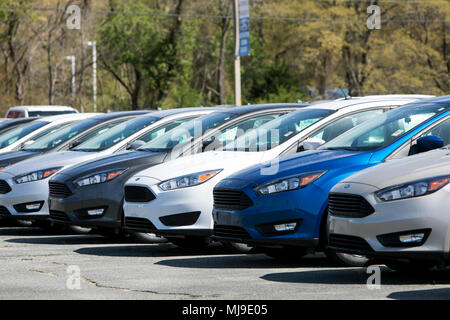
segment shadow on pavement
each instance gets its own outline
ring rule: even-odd
[[[417,290],[398,292],[393,292],[386,297],[393,299],[400,300],[450,300],[450,288],[438,288],[440,289]]]
[[[289,283],[327,284],[341,285],[366,284],[369,277],[373,273],[367,274],[365,268],[351,268],[347,269],[319,270],[296,272],[274,273],[265,275],[260,278],[269,281]],[[450,284],[450,270],[433,270],[428,272],[417,274],[406,274],[392,271],[385,267],[381,267],[381,285],[405,285]]]
[[[292,261],[282,261],[271,258],[263,254],[255,254],[251,255],[234,255],[218,257],[205,257],[195,258],[162,260],[155,264],[173,267],[186,268],[226,269],[227,268],[236,269],[251,268],[256,269],[288,267],[309,268],[309,267],[318,268],[323,268],[338,267],[328,260],[327,258],[320,254],[307,256],[300,260],[294,262]]]
[[[132,243],[136,242],[132,240],[124,238],[114,239],[116,238],[108,238],[97,235],[78,235],[70,234],[62,237],[60,233],[55,236],[50,236],[51,234],[43,232],[40,233],[35,231],[28,234],[18,234],[24,236],[30,236],[26,238],[18,238],[5,240],[3,241],[12,243],[35,244],[62,245],[80,245],[101,244]]]
[[[51,229],[45,229],[33,227],[28,228],[18,227],[11,227],[9,228],[0,228],[0,236],[38,236],[61,235],[72,235],[77,234],[69,230]]]
[[[191,249],[187,249],[181,248],[169,243],[158,243],[154,244],[149,244],[129,246],[92,247],[86,248],[81,248],[74,251],[79,254],[88,255],[122,257],[167,257],[176,256],[221,255],[233,253],[230,250],[220,245],[211,245],[207,248]]]

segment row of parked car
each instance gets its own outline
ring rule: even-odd
[[[388,95],[348,98],[315,104],[271,104],[240,107],[188,108],[151,112],[147,111],[100,114],[78,114],[34,119],[6,128],[0,128],[0,217],[18,220],[29,220],[41,227],[63,224],[75,228],[91,228],[95,232],[108,236],[115,236],[126,232],[141,240],[152,240],[156,234],[181,247],[200,247],[216,240],[241,253],[257,249],[277,258],[298,258],[310,252],[322,251],[335,260],[347,265],[362,266],[374,258],[394,269],[425,269],[449,263],[450,230],[450,96],[438,97],[415,95]]]

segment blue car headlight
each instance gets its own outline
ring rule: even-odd
[[[321,171],[311,172],[300,175],[285,178],[276,180],[256,187],[254,190],[260,195],[264,195],[295,190],[303,188],[309,185],[318,179],[328,171]]]
[[[417,181],[412,182],[401,185],[394,186],[383,189],[375,193],[378,198],[383,202],[392,201],[416,197],[427,195],[435,192],[447,185],[450,181],[450,176],[442,176],[438,177]]]
[[[93,173],[87,176],[78,179],[72,182],[77,186],[80,187],[90,185],[104,183],[112,180],[118,176],[124,173],[127,169],[126,168],[124,169],[119,169],[109,170],[101,172]]]
[[[14,177],[14,181],[18,184],[20,184],[37,181],[40,180],[45,179],[49,177],[61,169],[63,167],[53,167],[55,168],[51,168],[40,170],[39,170],[32,172],[19,176]]]

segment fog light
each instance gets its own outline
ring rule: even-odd
[[[274,229],[278,232],[292,231],[296,229],[297,223],[286,223],[282,224],[274,225]]]
[[[418,233],[416,234],[412,234],[400,235],[399,237],[399,241],[402,243],[413,243],[422,242],[423,239],[425,235],[424,233]]]
[[[92,210],[87,210],[87,214],[90,216],[93,216],[102,215],[104,211],[104,209],[90,209]]]
[[[26,209],[32,211],[39,210],[41,206],[41,203],[39,202],[37,203],[33,203],[25,205]]]

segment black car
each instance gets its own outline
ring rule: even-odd
[[[55,175],[49,182],[50,190],[50,220],[55,222],[93,228],[97,228],[100,234],[118,233],[123,225],[123,211],[122,207],[124,196],[123,185],[134,174],[144,169],[181,156],[205,151],[212,148],[216,144],[222,145],[235,139],[239,133],[255,128],[279,116],[306,106],[306,104],[270,104],[238,107],[217,111],[209,115],[201,117],[186,123],[150,142],[135,151],[104,157],[69,168]],[[134,234],[145,241],[146,234]],[[216,141],[218,136],[224,137],[227,141]],[[114,178],[108,180],[109,175]]]
[[[63,126],[54,132],[46,134],[20,150],[0,154],[0,168],[4,168],[8,166],[33,157],[46,153],[62,151],[66,151],[73,147],[90,138],[107,130],[118,123],[128,120],[137,116],[149,113],[149,111],[131,111],[129,112],[115,112],[103,114],[89,118],[72,122]]]

